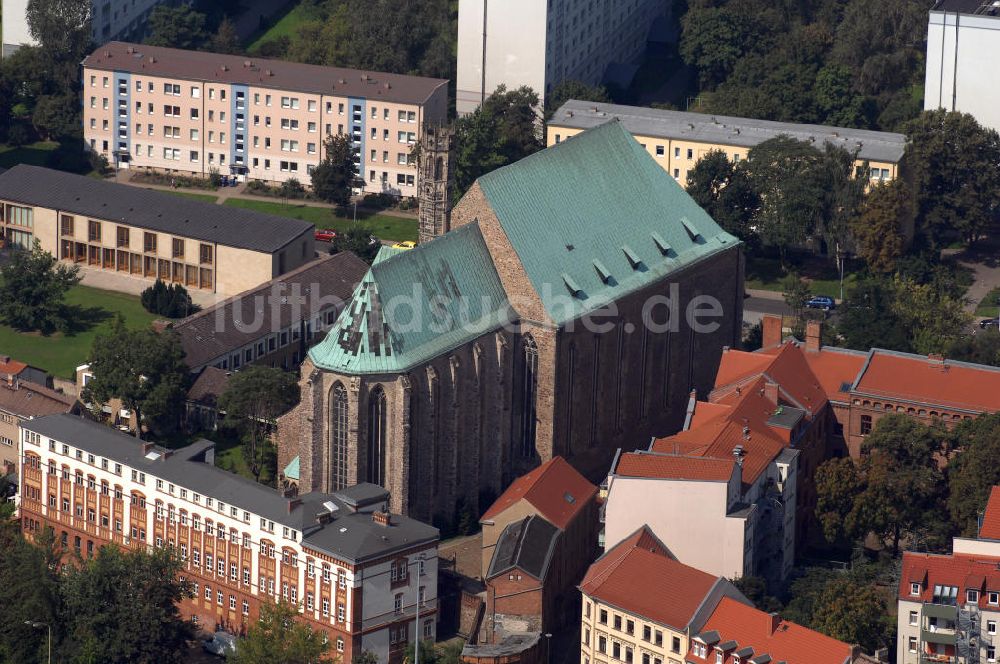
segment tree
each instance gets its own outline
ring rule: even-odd
[[[749,243],[756,242],[757,238],[752,221],[761,204],[760,200],[749,179],[746,170],[741,164],[731,162],[726,153],[720,150],[712,150],[698,161],[688,173],[686,191],[723,229]]]
[[[816,104],[824,123],[836,126],[851,127],[864,127],[867,123],[864,114],[865,97],[854,90],[854,75],[849,68],[843,65],[828,64],[818,71],[814,89]]]
[[[241,432],[245,461],[258,482],[267,459],[269,434],[275,425],[277,417],[291,409],[299,401],[299,388],[296,374],[277,368],[253,365],[231,377],[219,401],[219,409],[227,414],[227,422],[237,427]]]
[[[885,640],[885,618],[889,614],[884,594],[871,584],[860,584],[849,578],[840,577],[829,580],[819,594],[815,603],[815,610],[809,625],[813,629],[850,644],[859,644],[870,652],[880,647],[889,645]]]
[[[153,549],[149,551],[124,551],[114,545],[100,548],[94,558],[66,568],[60,584],[61,620],[67,632],[66,654],[78,661],[97,661],[112,664],[127,664],[135,662],[182,663],[185,659],[187,641],[195,636],[194,625],[181,618],[177,604],[181,599],[192,596],[190,584],[181,580],[182,562],[170,549]]]
[[[744,576],[730,580],[756,607],[762,610],[770,612],[777,612],[781,610],[781,604],[778,599],[768,594],[767,582],[763,577],[755,576]]]
[[[248,628],[246,637],[240,640],[236,653],[228,658],[235,664],[332,664],[333,660],[327,656],[330,646],[322,632],[315,631],[306,623],[298,619],[298,611],[295,606],[282,601],[275,603],[265,601],[261,603],[259,619]]]
[[[183,406],[188,369],[183,360],[184,352],[175,331],[168,330],[158,333],[150,329],[128,330],[120,314],[112,323],[108,331],[97,336],[93,343],[88,361],[94,377],[82,391],[81,398],[98,408],[113,398],[119,399],[123,406],[134,413],[137,424],[135,435],[140,437],[144,421],[152,428],[163,431],[172,431],[178,423]]]
[[[0,319],[10,326],[23,331],[40,331],[46,335],[60,329],[66,329],[68,324],[64,298],[68,290],[80,281],[78,266],[61,264],[50,254],[42,250],[37,238],[31,250],[15,251],[9,263],[0,268]]]
[[[780,21],[772,10],[762,7],[754,7],[753,3],[736,1],[716,7],[691,7],[681,19],[682,29],[680,45],[680,52],[685,62],[697,68],[702,85],[710,89],[727,79],[740,59],[752,52],[761,52],[768,48],[773,25],[780,31]]]
[[[860,212],[851,222],[851,233],[855,241],[855,250],[873,272],[884,274],[893,273],[896,269],[898,259],[903,255],[906,247],[908,234],[912,232],[913,216],[912,195],[904,179],[898,179],[890,182],[874,186],[868,194]]]
[[[36,534],[36,545],[23,538],[17,523],[6,520],[0,521],[0,578],[0,585],[4,590],[4,609],[0,613],[0,662],[45,662],[46,639],[39,639],[39,632],[26,623],[41,622],[53,625],[53,638],[57,643],[63,634],[59,621],[58,563],[62,552],[56,547],[52,529],[48,527]]]
[[[947,358],[963,361],[994,366],[1000,366],[1000,332],[994,328],[990,328],[973,335],[966,335],[954,340],[947,349],[945,354]]]
[[[931,246],[940,247],[955,237],[973,244],[989,225],[1000,203],[1000,181],[994,176],[1000,167],[1000,136],[995,130],[982,127],[972,115],[939,109],[925,112],[905,126],[908,140],[902,166],[912,183],[916,198],[916,228]]]
[[[782,281],[782,289],[785,304],[792,310],[793,314],[797,319],[801,319],[805,308],[805,305],[810,295],[810,290],[808,284],[804,282],[798,274],[794,272],[790,272]]]
[[[454,198],[456,202],[469,189],[478,177],[501,167],[515,162],[543,148],[544,144],[538,128],[538,118],[536,110],[539,105],[538,95],[526,86],[509,91],[502,84],[473,112],[457,120],[455,124],[455,140],[457,147],[455,162],[455,185]]]
[[[1000,484],[1000,467],[996,462],[1000,449],[1000,415],[985,415],[976,419],[963,421],[956,429],[954,443],[959,452],[952,460],[948,469],[948,508],[954,530],[959,536],[972,537],[978,536],[978,516],[983,512],[992,487]]]
[[[545,121],[550,120],[556,111],[565,103],[570,100],[575,100],[607,103],[613,101],[604,86],[592,86],[576,80],[565,80],[557,85],[545,98]]]
[[[851,515],[858,495],[863,488],[856,464],[849,458],[829,459],[817,467],[815,478],[817,497],[816,516],[822,527],[824,536],[829,544],[853,540],[858,536],[855,524]]]
[[[170,47],[188,50],[195,50],[204,47],[212,37],[206,29],[206,15],[185,4],[174,7],[165,5],[160,5],[155,8],[148,19],[149,36],[145,43],[155,46]]]
[[[77,109],[78,99],[75,94],[64,94],[60,95],[42,95],[37,98],[32,116],[32,125],[41,137],[51,140],[57,140],[68,137],[79,137],[81,131],[79,121],[79,114]]]
[[[359,223],[351,225],[346,231],[337,233],[336,237],[330,242],[329,254],[335,254],[344,251],[350,251],[366,262],[371,264],[377,255],[381,245],[366,226]]]
[[[316,196],[322,200],[337,205],[347,205],[350,201],[353,184],[357,177],[353,148],[349,137],[345,134],[329,135],[324,142],[324,156],[322,160],[313,171],[311,178],[312,187]]]
[[[77,64],[91,47],[92,4],[91,0],[28,0],[25,16],[31,36],[54,58],[62,58]]]
[[[198,310],[184,286],[180,284],[166,284],[158,278],[153,285],[141,292],[140,299],[142,306],[151,313],[171,318],[182,318]]]
[[[236,54],[241,52],[241,40],[233,22],[227,15],[222,19],[211,40],[210,49],[214,52],[230,54]]]

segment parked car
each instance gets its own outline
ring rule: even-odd
[[[824,311],[829,311],[835,308],[835,302],[833,298],[826,296],[812,296],[806,303],[805,307],[812,309],[820,309]]]
[[[204,651],[217,656],[224,658],[236,653],[236,637],[224,631],[216,631],[212,638],[203,640],[202,646]]]
[[[316,229],[314,236],[316,241],[331,242],[335,239],[337,234],[334,230],[328,229]]]
[[[401,242],[397,242],[393,247],[398,249],[407,250],[415,248],[417,246],[416,242],[412,241],[403,241]]]
[[[982,329],[987,329],[991,327],[996,327],[1000,328],[1000,319],[994,318],[987,318],[979,321],[979,327]]]

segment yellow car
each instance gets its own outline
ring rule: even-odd
[[[417,245],[417,243],[413,241],[401,241],[392,246],[397,249],[406,250],[414,249]]]

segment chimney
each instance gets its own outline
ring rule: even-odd
[[[150,442],[142,442],[142,454],[145,455],[149,453],[154,447],[154,443]]]
[[[778,391],[779,387],[778,384],[772,381],[768,381],[764,386],[763,391],[763,396],[770,402],[776,405],[778,404]]]
[[[782,316],[766,315],[762,319],[762,347],[766,348],[778,345],[782,339]]]
[[[733,456],[738,466],[742,468],[744,462],[745,450],[742,444],[739,444],[734,447],[732,451]]]
[[[806,352],[819,352],[821,349],[821,344],[822,322],[815,320],[809,320],[806,324]]]
[[[390,512],[378,510],[372,513],[373,522],[379,525],[384,527],[388,527],[391,523],[391,516]]]
[[[287,500],[287,512],[290,514],[299,506],[302,504],[302,500],[298,497]]]
[[[773,634],[778,628],[781,622],[781,619],[778,613],[772,612],[766,616],[767,623],[768,633]]]

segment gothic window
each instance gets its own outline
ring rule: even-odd
[[[376,386],[371,392],[369,396],[368,425],[368,476],[367,481],[380,486],[385,483],[385,472],[387,425],[387,402],[385,394],[381,386]]]
[[[336,382],[332,390],[331,407],[331,483],[333,492],[347,487],[347,442],[348,420],[348,399],[347,390],[342,383]]]
[[[437,157],[435,162],[434,173],[434,180],[439,181],[443,178],[443,157]]]
[[[623,378],[624,367],[625,365],[624,356],[625,332],[623,327],[619,327],[618,334],[616,356],[616,377],[615,400],[615,422],[616,430],[621,431],[623,424],[622,416]]]
[[[594,336],[593,367],[593,373],[591,387],[590,425],[590,447],[594,447],[597,442],[597,397],[599,389],[600,379],[600,368],[601,338],[599,334]]]
[[[538,352],[536,344],[531,336],[527,335],[524,340],[523,347],[523,359],[521,389],[522,398],[521,417],[521,455],[526,458],[534,457],[535,449],[536,426],[537,384]]]

